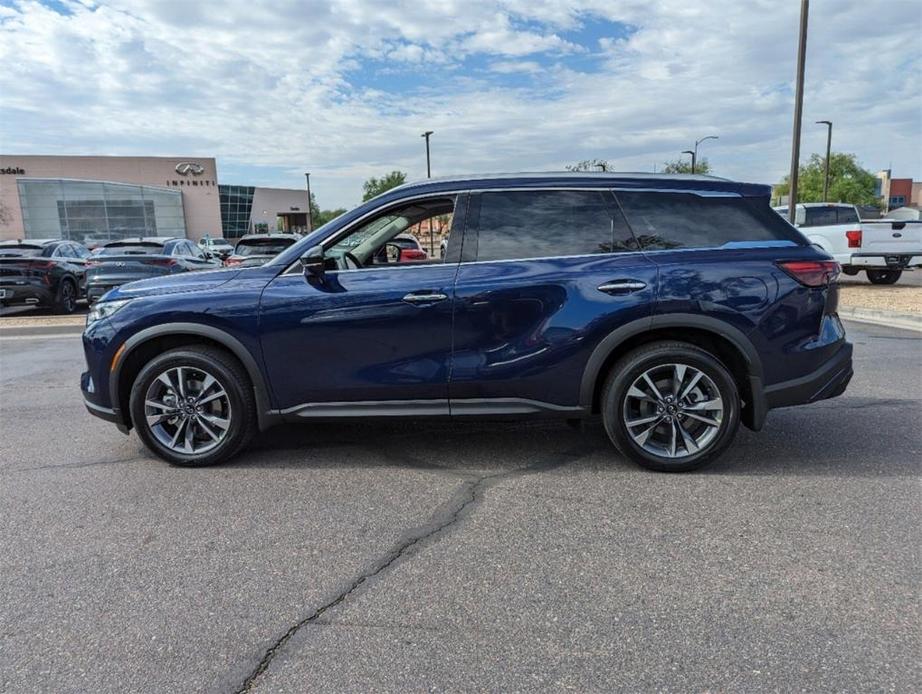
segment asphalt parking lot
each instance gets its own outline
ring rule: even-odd
[[[922,527],[922,334],[849,323],[856,350],[856,377],[843,398],[773,413],[760,434],[742,430],[730,454],[702,474],[666,475],[646,472],[619,458],[596,425],[581,433],[561,423],[358,422],[271,430],[238,460],[222,467],[193,470],[171,468],[83,409],[76,379],[83,366],[78,336],[0,338],[0,691],[415,691],[572,689],[582,691],[920,691],[922,687]]]

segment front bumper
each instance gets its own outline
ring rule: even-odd
[[[841,395],[845,390],[853,375],[852,356],[853,348],[850,342],[843,342],[837,353],[817,370],[802,377],[764,387],[765,403],[768,409],[811,403]]]

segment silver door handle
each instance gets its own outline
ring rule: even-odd
[[[624,281],[616,281],[602,284],[598,286],[598,290],[605,293],[630,293],[644,289],[647,285],[643,281],[629,280]]]
[[[448,295],[441,293],[410,293],[406,295],[401,299],[405,302],[416,304],[421,304],[439,302],[448,299]]]

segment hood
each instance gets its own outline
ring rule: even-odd
[[[161,276],[127,283],[108,292],[102,299],[104,301],[188,292],[214,289],[228,282],[240,273],[240,269],[232,268],[210,271],[194,271]]]

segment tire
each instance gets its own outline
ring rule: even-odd
[[[732,442],[739,426],[741,404],[737,384],[727,368],[710,353],[696,346],[681,342],[656,342],[637,348],[623,357],[610,371],[603,389],[601,405],[603,423],[610,440],[624,455],[645,468],[663,472],[683,472],[698,469],[720,456]],[[646,373],[661,398],[656,397],[644,378]],[[681,384],[677,399],[674,391],[677,374]]]
[[[851,276],[856,276],[860,271],[859,269],[853,266],[842,266],[842,271],[844,275]]]
[[[224,462],[240,452],[250,441],[257,430],[256,405],[251,382],[246,371],[233,356],[221,349],[202,346],[189,346],[170,350],[154,358],[141,369],[132,385],[129,407],[135,430],[146,447],[157,456],[174,465],[186,467],[201,467]],[[198,403],[194,402],[196,395],[206,399]],[[178,397],[181,389],[187,400]]]
[[[882,285],[890,285],[894,284],[898,281],[902,274],[902,270],[867,270],[866,272],[868,280],[873,284]]]
[[[75,283],[69,278],[63,278],[60,282],[57,290],[52,308],[53,312],[57,314],[71,314],[76,310],[77,294],[77,288]]]

